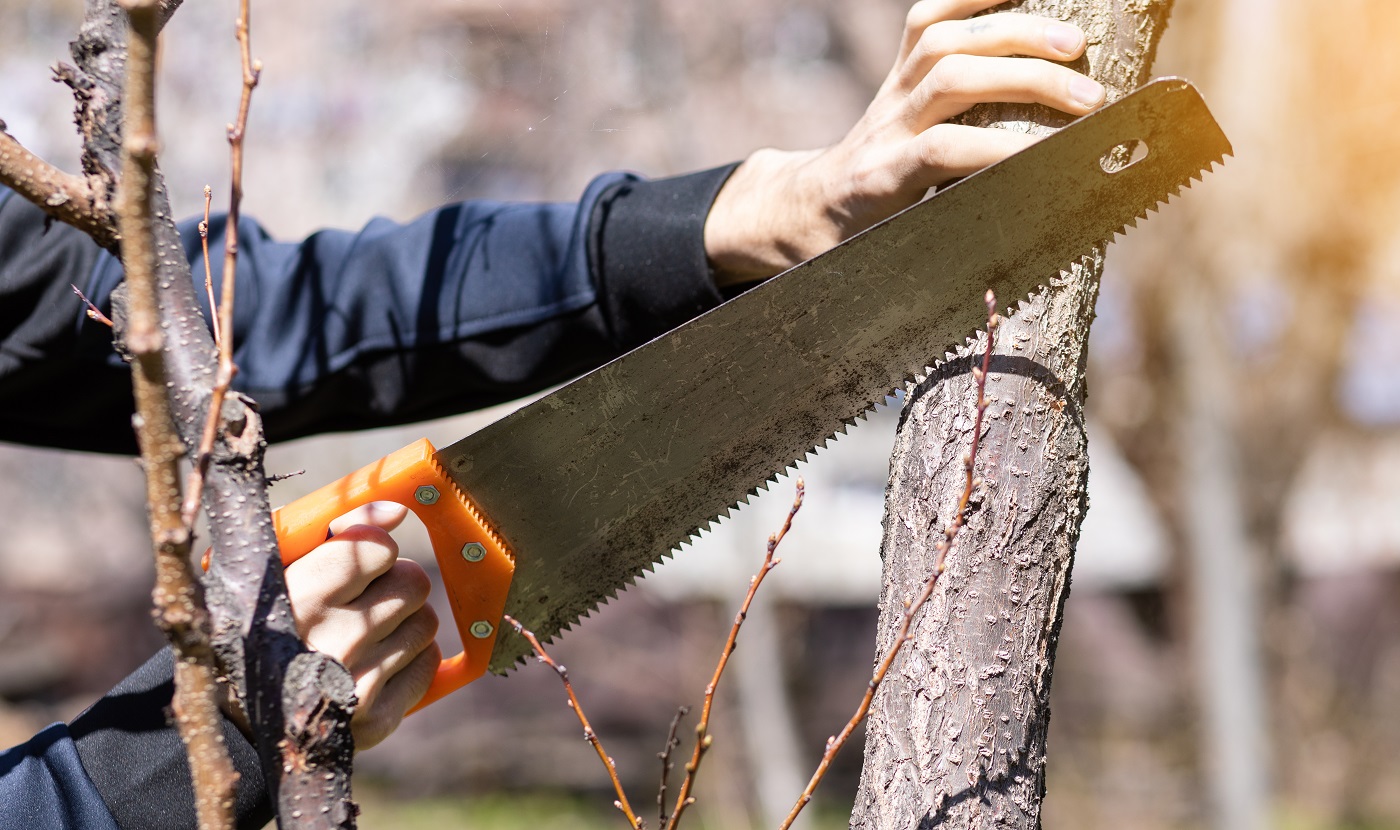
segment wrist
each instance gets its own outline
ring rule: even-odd
[[[826,215],[819,177],[811,176],[810,166],[824,151],[784,151],[765,149],[755,152],[741,163],[719,191],[704,224],[704,246],[718,285],[724,287],[768,278],[840,242],[835,226]]]

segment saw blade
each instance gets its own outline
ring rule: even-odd
[[[984,294],[989,288],[1011,308],[1183,188],[1230,152],[1230,145],[1193,87],[1182,79],[1161,79],[730,301],[438,452],[438,459],[499,532],[517,557],[506,612],[543,638],[552,637],[588,613],[902,385],[942,360],[986,324]],[[492,671],[505,671],[531,650],[526,640],[503,628],[491,660]],[[1114,173],[1100,163],[1111,149],[1137,141],[1146,144],[1147,156]]]

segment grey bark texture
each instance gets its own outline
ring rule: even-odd
[[[349,797],[354,744],[348,724],[356,701],[349,671],[328,656],[308,649],[298,636],[287,595],[268,505],[261,425],[254,408],[240,398],[226,398],[219,433],[202,496],[214,552],[205,582],[213,645],[224,674],[237,689],[255,731],[264,774],[282,828],[353,828],[357,809]],[[157,169],[152,214],[162,347],[172,415],[186,447],[198,446],[216,373],[216,353],[198,304],[162,177]],[[75,119],[83,140],[82,169],[110,203],[119,177],[122,128],[122,87],[127,65],[127,15],[117,0],[86,0],[84,24],[72,48],[74,64],[56,67],[56,77],[72,89],[78,104]],[[126,306],[120,287],[113,308],[117,349],[125,354]],[[163,25],[179,6],[181,0],[161,0],[158,20]],[[119,251],[114,233],[103,244]]]
[[[1030,301],[1004,296],[998,301],[1015,312],[998,330],[987,383],[988,408],[968,520],[950,554],[946,571],[901,656],[875,697],[868,725],[865,764],[850,824],[855,828],[1040,828],[1053,663],[1080,525],[1087,507],[1088,460],[1083,411],[1088,336],[1104,258],[1101,248]],[[892,457],[882,544],[884,571],[877,655],[890,649],[906,603],[918,593],[932,569],[936,547],[964,485],[963,457],[971,443],[977,391],[970,370],[986,347],[985,335],[939,366],[908,395]],[[995,7],[1072,21],[1088,32],[1088,51],[1075,67],[1107,85],[1111,101],[1145,82],[1172,0],[1028,0]],[[965,115],[965,123],[1041,132],[1068,120],[1042,106],[982,106]]]

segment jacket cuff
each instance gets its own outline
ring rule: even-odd
[[[84,769],[122,830],[186,830],[197,825],[192,783],[185,747],[167,713],[173,697],[173,655],[166,647],[71,723],[69,729]],[[267,824],[273,817],[256,749],[230,721],[223,719],[223,737],[239,779],[236,800],[237,826],[242,830],[255,830]]]
[[[617,346],[627,350],[647,342],[720,303],[724,299],[715,284],[704,246],[704,223],[717,194],[738,163],[673,178],[650,180],[631,177],[611,185],[600,195],[594,207],[589,227],[591,266],[599,289],[600,303]]]

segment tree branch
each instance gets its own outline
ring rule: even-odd
[[[617,773],[615,761],[607,753],[581,706],[565,668],[551,657],[533,632],[523,627],[521,623],[508,614],[503,616],[503,620],[528,641],[536,654],[538,660],[553,669],[559,677],[566,691],[570,707],[583,727],[585,739],[592,747],[607,770],[616,795],[614,806],[622,812],[634,830],[644,830],[644,823],[636,814],[631,806]]]
[[[130,299],[123,343],[132,366],[139,441],[147,480],[147,497],[156,562],[156,576],[153,597],[157,622],[173,646],[176,669],[173,707],[179,732],[188,752],[200,830],[231,830],[234,825],[235,790],[238,778],[223,742],[215,661],[209,639],[209,618],[199,577],[190,559],[192,533],[181,515],[180,460],[185,452],[166,401],[165,344],[159,325],[154,218],[156,139],[154,101],[157,12],[154,0],[128,0],[132,34],[127,69],[125,128],[121,182],[117,191],[117,216],[124,240],[122,256]]]
[[[677,734],[681,721],[689,712],[689,706],[680,706],[671,722],[666,742],[662,751],[658,754],[661,770],[657,801],[658,807],[658,828],[664,828],[668,823],[667,804],[667,792],[670,774],[673,768],[672,753],[681,744]]]
[[[333,659],[306,649],[299,639],[287,597],[276,540],[271,524],[262,459],[264,444],[257,412],[239,397],[229,397],[220,408],[211,406],[211,392],[217,373],[216,353],[197,301],[189,268],[161,177],[152,160],[143,192],[148,193],[145,211],[152,219],[149,252],[136,254],[154,267],[154,281],[160,288],[155,309],[169,410],[183,446],[197,447],[210,408],[220,421],[201,500],[209,519],[214,551],[205,583],[213,645],[221,669],[244,702],[255,733],[265,778],[284,827],[353,827],[356,810],[349,794],[354,742],[348,725],[355,701],[350,674]],[[77,103],[75,117],[83,142],[82,167],[96,205],[113,202],[123,166],[122,135],[123,82],[128,58],[127,15],[115,0],[87,0],[84,24],[72,46],[74,65],[58,65],[54,74],[72,89]],[[121,289],[113,296],[116,337],[121,344],[130,331],[127,290]],[[178,0],[142,0],[142,9],[156,8],[153,27],[157,29],[179,5]],[[123,345],[127,353],[145,349],[143,324],[136,328],[137,343]]]
[[[118,240],[115,218],[104,201],[100,200],[86,179],[62,171],[31,153],[17,140],[6,131],[4,122],[0,121],[0,183],[16,192],[43,210],[51,217],[82,230],[104,247],[112,248]]]
[[[261,65],[250,57],[250,0],[242,0],[240,14],[236,26],[237,38],[241,46],[243,84],[237,119],[227,130],[231,159],[230,207],[227,216],[225,234],[225,254],[221,283],[221,301],[214,304],[207,243],[210,191],[207,187],[204,222],[200,225],[203,242],[206,290],[209,294],[215,344],[218,352],[218,370],[212,390],[209,411],[194,455],[187,497],[182,511],[188,523],[192,523],[200,501],[218,430],[223,404],[238,369],[233,360],[233,312],[235,304],[236,270],[238,251],[238,226],[241,210],[244,137],[253,89],[257,86]]]
[[[736,647],[738,636],[759,588],[767,574],[782,560],[775,558],[776,550],[792,526],[792,522],[803,504],[805,493],[805,481],[800,476],[796,482],[796,495],[781,529],[769,537],[763,563],[759,570],[751,579],[749,589],[734,620],[711,680],[706,689],[696,732],[696,740],[691,757],[685,768],[686,774],[682,781],[677,798],[665,830],[676,830],[686,808],[695,802],[692,793],[701,763],[712,742],[708,729],[714,697],[729,658]]]

